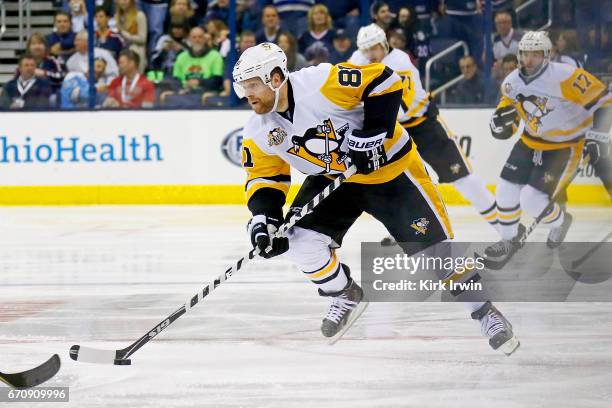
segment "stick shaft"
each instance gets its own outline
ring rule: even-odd
[[[240,259],[212,282],[207,285],[200,291],[190,298],[187,302],[148,332],[125,349],[116,351],[116,359],[126,359],[155,337],[188,311],[199,303],[215,289],[241,269],[259,254],[259,249],[254,248],[246,255]],[[357,172],[355,166],[350,166],[347,170],[340,175],[302,208],[299,213],[292,215],[289,220],[280,227],[277,233],[277,236],[283,235],[301,219],[308,214],[343,183],[347,179]]]

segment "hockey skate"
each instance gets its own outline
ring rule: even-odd
[[[547,244],[548,248],[552,249],[556,248],[562,244],[571,225],[573,221],[572,215],[565,211],[563,222],[561,226],[553,228],[550,231],[547,240]]]
[[[335,344],[353,324],[366,308],[368,303],[364,296],[362,288],[352,279],[349,276],[349,281],[346,287],[341,291],[327,294],[319,290],[321,296],[329,297],[331,302],[327,314],[323,320],[321,327],[322,334],[326,337],[330,338],[329,343],[331,345]]]
[[[523,244],[520,241],[526,230],[525,226],[519,223],[517,235],[512,240],[503,239],[494,244],[491,245],[485,249],[485,255],[486,257],[483,261],[484,265],[489,269],[498,270],[504,267],[517,250],[521,248]]]
[[[520,346],[520,342],[514,335],[511,324],[491,302],[487,301],[480,309],[471,314],[472,319],[480,321],[481,327],[481,332],[484,336],[489,338],[489,344],[493,349],[502,351],[505,355],[510,356]]]

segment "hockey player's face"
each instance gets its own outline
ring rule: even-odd
[[[524,51],[520,53],[521,63],[521,68],[525,75],[533,75],[539,70],[542,65],[544,61],[544,55],[543,51]]]
[[[383,59],[385,56],[385,50],[382,45],[378,44],[364,51],[364,53],[367,59],[372,63],[380,63]]]
[[[249,104],[255,113],[260,114],[268,113],[273,108],[275,95],[269,86],[265,85],[260,78],[253,78],[243,81],[239,84],[244,90],[244,97],[246,97]]]

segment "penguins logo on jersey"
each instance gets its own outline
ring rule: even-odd
[[[517,100],[519,101],[521,110],[524,114],[526,121],[530,128],[536,131],[539,129],[542,124],[541,119],[552,111],[553,109],[547,107],[548,98],[544,97],[540,97],[533,95],[525,96],[522,94],[517,94]]]
[[[325,119],[322,124],[308,129],[303,136],[294,135],[291,140],[294,146],[286,152],[304,159],[325,169],[325,172],[336,171],[344,172],[347,167],[345,163],[348,154],[339,150],[349,127],[348,123],[335,130],[331,119]]]
[[[425,235],[427,231],[427,227],[429,223],[429,221],[424,217],[414,220],[411,226],[416,232],[415,233],[416,235],[421,234]]]

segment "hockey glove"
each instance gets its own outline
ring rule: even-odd
[[[279,255],[287,251],[289,247],[289,243],[288,238],[284,237],[279,238],[274,236],[275,233],[282,224],[282,217],[271,217],[263,214],[259,214],[252,217],[247,226],[247,228],[253,247],[257,247],[260,251],[259,255],[264,258],[268,259]]]
[[[509,138],[513,135],[514,131],[513,127],[518,118],[517,116],[517,112],[514,106],[511,105],[499,108],[494,113],[490,121],[490,127],[493,137],[497,139],[504,140]]]
[[[348,135],[348,145],[349,151],[348,153],[352,163],[356,166],[358,173],[365,174],[369,174],[383,166],[388,161],[383,144],[387,133],[385,129],[377,129],[366,131],[355,129]]]
[[[589,155],[591,164],[595,165],[600,159],[608,157],[610,152],[610,138],[608,133],[600,132],[591,130],[586,132],[586,140],[583,153],[584,156]]]

